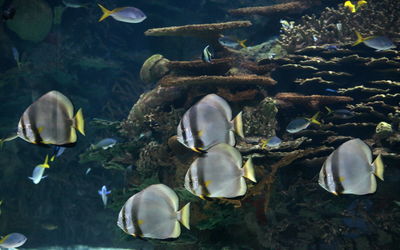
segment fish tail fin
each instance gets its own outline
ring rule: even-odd
[[[344,7],[348,8],[352,13],[355,13],[356,11],[356,7],[351,1],[347,1],[344,3]]]
[[[380,179],[383,181],[384,179],[384,175],[383,177],[384,171],[384,164],[381,157],[381,154],[379,154],[373,163],[373,165],[375,168],[374,174]]]
[[[178,212],[178,219],[186,228],[190,230],[190,223],[189,225],[190,217],[190,203],[188,203],[179,211]]]
[[[320,124],[322,123],[317,120],[320,113],[319,110],[314,116],[309,119],[310,122],[318,125],[322,125]]]
[[[363,0],[360,0],[357,2],[356,9],[357,10],[364,5],[367,4],[367,1]]]
[[[98,21],[99,22],[103,21],[106,18],[112,14],[113,12],[107,9],[103,6],[99,4],[98,5],[101,9],[103,13],[103,14]]]
[[[244,174],[243,176],[248,179],[252,181],[252,182],[256,182],[254,167],[252,160],[252,157],[250,157],[246,162],[243,168]]]
[[[328,108],[330,107],[325,106],[326,111],[327,109],[328,114],[326,115],[331,115],[329,114],[333,113],[332,109]]]
[[[50,167],[49,163],[48,165],[49,157],[50,156],[46,155],[44,163],[43,163],[37,166],[39,166],[43,168],[50,168]]]
[[[365,41],[366,39],[362,37],[362,35],[357,31],[355,31],[357,38],[356,42],[353,43],[352,46],[355,46]]]
[[[74,127],[83,135],[85,135],[84,127],[85,123],[84,125],[84,119],[82,111],[82,109],[79,109],[76,114],[74,118]]]
[[[241,111],[232,121],[233,126],[234,130],[240,137],[244,138],[243,126],[242,113]]]
[[[247,48],[248,47],[244,44],[247,42],[247,39],[243,39],[245,40],[239,40],[237,41],[239,45],[243,48]]]

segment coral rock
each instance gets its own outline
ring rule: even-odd
[[[160,54],[156,54],[150,57],[144,62],[140,71],[140,76],[141,80],[147,83],[152,83],[157,81],[167,74],[169,71],[168,64],[169,60],[165,58],[161,55]]]
[[[293,2],[285,3],[268,6],[264,6],[250,7],[235,9],[229,10],[229,13],[233,15],[259,15],[270,16],[274,14],[282,14],[295,13],[299,13],[310,7],[311,7],[311,1],[295,1]],[[314,1],[315,4],[318,1]]]

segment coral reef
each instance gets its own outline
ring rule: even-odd
[[[156,54],[150,57],[144,62],[140,71],[140,76],[141,80],[147,83],[152,83],[157,81],[167,74],[169,70],[168,63],[169,65],[169,60],[165,58],[161,55],[160,54]]]
[[[309,46],[315,45],[332,44],[339,46],[351,44],[356,40],[355,31],[359,32],[365,37],[377,35],[384,35],[396,40],[400,39],[400,22],[398,18],[398,14],[400,10],[400,5],[399,1],[383,0],[371,0],[358,11],[353,13],[344,7],[342,3],[336,8],[326,8],[318,18],[316,15],[307,16],[303,16],[301,21],[293,27],[283,28],[283,33],[280,38],[282,46],[287,50],[292,51]]]

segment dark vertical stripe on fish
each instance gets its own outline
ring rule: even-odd
[[[128,232],[127,223],[126,214],[125,205],[124,205],[122,209],[122,222],[123,230],[128,233],[130,232]]]
[[[198,124],[198,117],[197,104],[190,109],[192,110],[189,115],[189,122],[191,131],[194,141],[193,140],[194,145],[192,145],[196,148],[202,148],[204,147],[204,143],[199,136],[199,133],[202,131],[199,131]]]
[[[183,141],[185,145],[188,145],[187,136],[186,131],[184,125],[184,120],[183,118],[180,124],[180,128],[182,132]]]
[[[140,227],[138,217],[139,205],[141,201],[141,196],[139,195],[137,196],[136,196],[134,201],[133,202],[131,213],[133,226],[134,228],[135,236],[142,237],[143,235],[143,233]]]
[[[324,180],[323,180],[326,187],[329,189],[328,182],[328,177],[326,167],[326,162],[323,166],[323,168]]]
[[[193,194],[197,194],[196,193],[194,189],[193,182],[193,178],[191,169],[189,169],[188,173],[189,183],[189,187]]]
[[[344,190],[344,188],[342,184],[340,179],[339,160],[339,153],[335,152],[332,156],[331,161],[332,175],[335,186],[335,192],[338,194],[342,193]]]
[[[39,129],[36,124],[37,110],[34,108],[30,108],[30,109],[27,113],[30,126],[30,130],[31,130],[34,137],[34,143],[41,144],[43,144],[43,139],[40,134]]]
[[[21,126],[23,135],[25,139],[29,140],[29,138],[27,136],[26,125],[24,120],[24,116],[22,116],[21,119]]]

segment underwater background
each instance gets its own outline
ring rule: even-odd
[[[156,249],[397,249],[400,242],[400,51],[400,0],[385,0],[353,1],[354,9],[344,5],[346,1],[326,0],[273,1],[263,0],[104,0],[100,2],[87,0],[0,0],[2,15],[0,29],[0,139],[16,133],[19,119],[26,108],[45,93],[55,89],[69,97],[76,109],[82,108],[86,124],[86,136],[78,135],[76,146],[70,147],[45,170],[46,177],[36,185],[28,179],[34,169],[54,148],[34,145],[19,139],[3,143],[0,153],[0,236],[19,231],[28,238],[22,249],[82,249],[97,248]],[[247,194],[238,198],[201,199],[188,192],[183,185],[187,170],[198,154],[180,144],[176,138],[178,125],[185,112],[203,97],[213,92],[228,101],[235,117],[242,110],[244,138],[237,137],[236,147],[245,160],[252,157],[257,183],[247,182]],[[118,213],[128,198],[152,184],[162,183],[172,188],[179,197],[180,207],[190,201],[190,231],[183,227],[179,238],[166,240],[133,238],[117,227]],[[318,175],[327,157],[343,143],[354,138],[360,138],[372,149],[373,159],[380,154],[385,165],[384,181],[378,180],[376,193],[363,195],[343,194],[335,195],[323,189],[318,183]],[[111,9],[133,5],[143,11],[148,18],[138,24],[119,21],[109,17],[99,23],[102,12],[97,3]],[[352,46],[357,39],[356,31],[364,37],[387,37],[396,47],[378,50],[365,43]],[[317,114],[320,125],[312,124],[298,133],[289,133],[286,126],[296,118],[310,118]],[[105,207],[98,192],[104,185],[112,191]],[[116,139],[116,144],[106,149],[93,145],[106,138]],[[352,116],[332,115],[329,110],[347,110]],[[267,144],[272,136],[278,136],[283,142],[273,146]],[[204,49],[208,44],[212,55],[210,61],[204,60]],[[221,41],[222,35],[229,38],[232,45]]]

